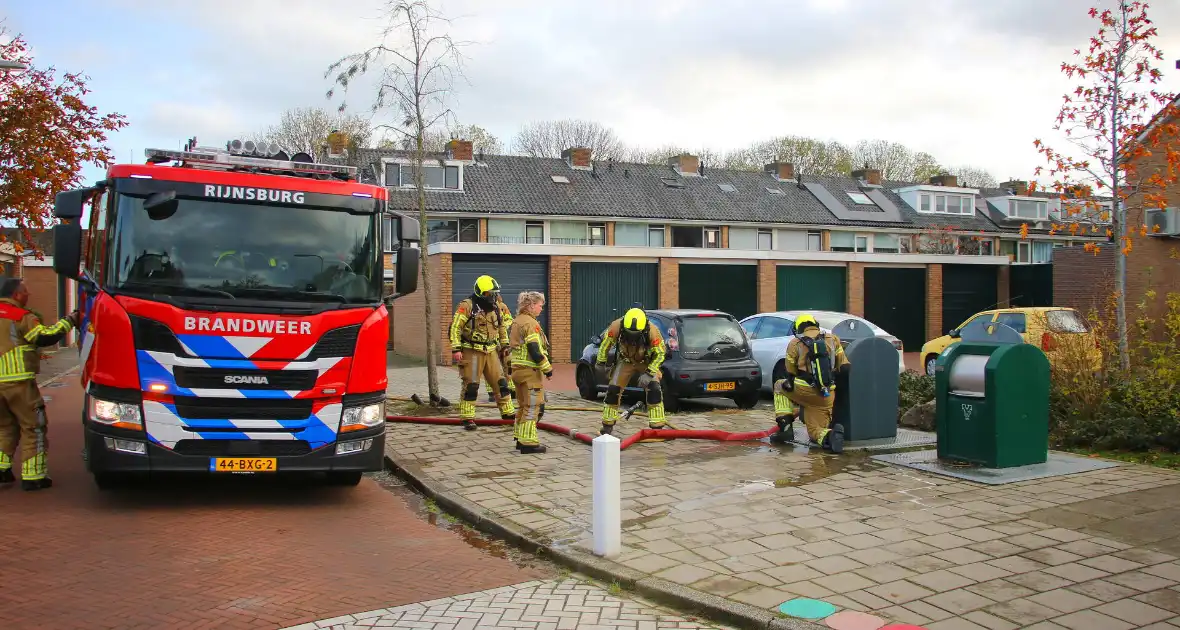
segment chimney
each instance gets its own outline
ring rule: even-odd
[[[593,166],[592,161],[592,149],[584,147],[572,147],[562,151],[562,157],[571,168],[582,170],[591,170]]]
[[[449,159],[467,162],[473,162],[473,142],[468,140],[458,139],[452,139],[446,145],[446,151]]]
[[[957,175],[949,174],[941,174],[930,177],[930,185],[944,187],[958,187]]]
[[[698,156],[685,153],[669,158],[668,164],[682,176],[699,176],[700,164]]]
[[[1011,180],[1000,183],[999,186],[1002,189],[1009,189],[1013,191],[1012,194],[1019,195],[1026,195],[1028,192],[1029,183],[1024,180]]]
[[[795,172],[793,163],[785,162],[774,162],[764,165],[764,172],[770,173],[779,181],[785,181],[794,179]]]
[[[865,168],[852,171],[851,176],[855,179],[862,180],[871,185],[879,186],[882,185],[882,175],[880,169],[871,169],[866,166]]]

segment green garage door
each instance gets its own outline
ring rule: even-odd
[[[900,339],[907,351],[917,351],[926,340],[926,268],[884,268],[870,267],[865,269],[864,286],[865,318]]]
[[[571,267],[571,360],[578,361],[591,336],[599,334],[615,319],[622,316],[632,304],[639,303],[646,309],[658,308],[658,265],[654,263],[616,263],[572,262]]]
[[[980,265],[943,265],[942,331],[930,331],[930,337],[945,334],[965,321],[974,314],[997,307],[997,267]]]
[[[502,299],[515,314],[519,292],[533,290],[547,294],[548,274],[548,258],[517,256],[469,256],[455,255],[452,264],[452,306],[471,295],[475,280],[482,275],[491,275],[500,284]],[[542,312],[540,323],[548,331],[548,310]]]
[[[777,267],[776,298],[776,308],[781,311],[800,310],[823,310],[839,312],[845,312],[847,292],[846,283],[846,266],[793,266],[781,265]]]
[[[1045,307],[1054,306],[1053,301],[1053,264],[1029,264],[1011,265],[1010,270],[1010,296],[1009,300],[1012,307]]]
[[[738,320],[757,313],[757,265],[717,264],[690,264],[680,263],[679,268],[679,308],[684,309],[695,309],[714,310],[728,313]]]

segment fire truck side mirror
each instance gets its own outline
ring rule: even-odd
[[[150,219],[155,221],[162,220],[169,218],[175,213],[178,207],[178,202],[175,191],[163,191],[150,194],[144,202],[144,207]]]
[[[54,206],[54,216],[58,218],[76,220],[82,216],[84,202],[99,189],[94,187],[90,187],[60,192],[56,195]]]
[[[76,220],[74,222],[57,224],[53,227],[54,249],[53,267],[56,273],[67,278],[76,280],[80,277],[81,254],[81,244],[82,230],[80,222]]]
[[[394,294],[386,299],[390,300],[415,292],[417,288],[419,275],[421,250],[413,247],[403,246],[398,251],[395,272],[395,281]]]

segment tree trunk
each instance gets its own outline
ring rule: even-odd
[[[1121,84],[1119,72],[1123,64],[1128,30],[1127,5],[1121,2],[1122,19],[1121,42],[1112,79],[1111,100],[1111,164],[1112,185],[1111,189],[1113,209],[1112,215],[1113,233],[1117,247],[1115,276],[1116,304],[1116,330],[1120,368],[1125,371],[1129,369],[1129,360],[1128,335],[1126,318],[1127,264],[1123,238],[1126,234],[1126,224],[1127,220],[1125,204],[1120,203],[1120,183],[1119,170],[1121,159],[1120,142],[1121,130]]]
[[[414,166],[414,175],[420,226],[421,267],[423,275],[423,294],[425,303],[427,370],[429,399],[434,400],[439,397],[439,389],[436,363],[438,359],[438,328],[434,310],[434,293],[433,280],[428,252],[428,227],[423,167],[424,155],[424,135],[422,110],[419,102],[416,108],[415,116],[416,124],[416,146]]]

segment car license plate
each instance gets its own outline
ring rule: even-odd
[[[735,382],[715,382],[706,384],[706,391],[729,391],[735,388]]]
[[[274,458],[211,458],[210,465],[210,470],[214,472],[273,472],[277,470],[277,460]]]

